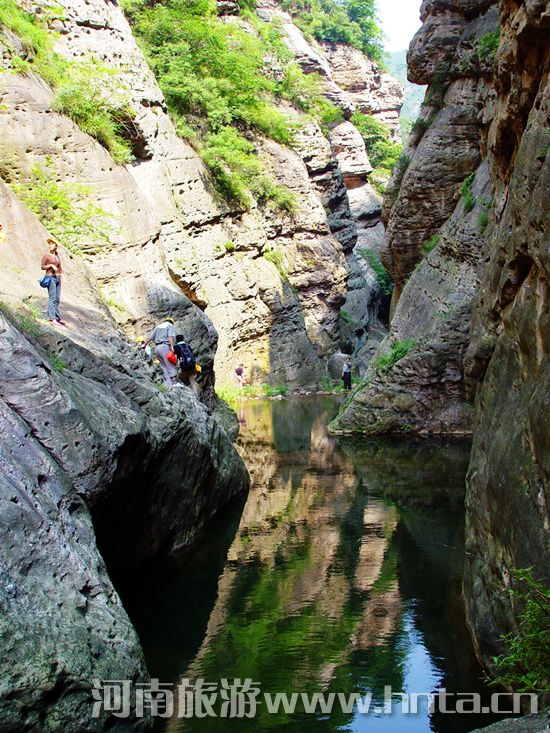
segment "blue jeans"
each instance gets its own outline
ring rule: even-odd
[[[49,320],[57,321],[61,319],[60,310],[61,278],[58,276],[52,276],[50,284],[48,288],[48,316]]]

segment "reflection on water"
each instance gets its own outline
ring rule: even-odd
[[[252,476],[252,489],[244,507],[232,506],[213,526],[205,543],[189,561],[166,563],[135,583],[124,600],[142,641],[151,674],[165,681],[248,678],[261,683],[262,692],[372,693],[376,702],[384,703],[384,685],[391,685],[393,692],[428,692],[444,686],[449,692],[486,692],[465,627],[460,596],[463,522],[462,501],[469,446],[462,444],[445,445],[411,441],[333,439],[325,431],[337,407],[329,397],[294,401],[245,403],[240,409],[241,431],[239,446]],[[490,717],[430,715],[423,704],[418,715],[401,716],[399,700],[394,701],[394,714],[373,716],[338,710],[328,714],[268,714],[262,705],[254,719],[174,719],[166,724],[169,731],[219,731],[229,729],[245,733],[306,733],[310,731],[368,731],[461,733],[493,721]]]

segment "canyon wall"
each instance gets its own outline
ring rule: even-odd
[[[550,270],[548,260],[549,128],[548,85],[550,58],[548,3],[423,1],[422,25],[409,50],[409,79],[429,86],[421,113],[407,144],[405,164],[396,168],[384,202],[387,233],[382,248],[382,260],[396,282],[390,334],[378,350],[364,380],[344,406],[331,428],[336,432],[474,435],[467,485],[466,568],[464,590],[468,620],[481,657],[487,662],[502,649],[500,634],[517,630],[522,601],[511,596],[514,569],[532,567],[536,577],[544,578],[550,559],[548,435],[550,361],[548,299]]]
[[[492,199],[487,164],[483,162],[493,90],[491,64],[477,53],[483,38],[498,29],[498,8],[485,2],[457,8],[456,3],[438,4],[425,2],[422,7],[423,25],[412,42],[409,52],[409,78],[417,84],[428,84],[425,100],[405,149],[405,156],[394,172],[385,196],[384,217],[388,227],[381,249],[382,261],[395,282],[390,336],[381,345],[370,366],[365,380],[332,426],[336,431],[373,433],[410,432],[437,434],[463,434],[471,432],[471,409],[467,401],[464,380],[464,356],[468,344],[472,302],[477,287],[487,230],[486,216]],[[470,174],[475,174],[471,184],[471,206],[461,197],[461,185]],[[394,364],[392,354],[404,343],[406,354]]]
[[[533,567],[535,576],[547,581],[550,556],[550,250],[548,246],[550,175],[550,6],[545,2],[519,4],[504,0],[500,3],[501,37],[495,68],[496,102],[493,109],[488,152],[494,188],[494,216],[489,238],[482,281],[475,300],[470,342],[465,359],[467,385],[475,406],[474,437],[467,487],[467,562],[465,592],[469,620],[481,654],[488,658],[499,648],[498,637],[504,631],[517,633],[522,601],[508,592],[514,586],[513,569]]]
[[[296,386],[318,383],[325,372],[325,359],[340,348],[343,337],[354,348],[376,318],[379,290],[373,271],[352,250],[358,243],[378,249],[381,240],[380,201],[368,183],[370,168],[361,137],[349,122],[334,131],[335,142],[332,146],[315,123],[287,107],[282,109],[301,123],[293,149],[259,138],[253,142],[273,179],[294,192],[298,208],[292,215],[270,205],[253,207],[249,212],[221,201],[215,193],[206,168],[192,147],[177,136],[161,93],[119,7],[101,0],[83,3],[61,2],[62,14],[49,22],[58,35],[56,50],[74,61],[92,57],[117,74],[117,84],[134,112],[133,127],[135,163],[117,167],[101,147],[81,134],[68,120],[52,111],[52,93],[39,79],[24,75],[5,75],[2,96],[0,151],[15,174],[50,160],[56,178],[66,184],[90,184],[87,198],[111,217],[110,248],[100,247],[98,242],[74,241],[96,273],[97,281],[113,317],[130,337],[141,336],[156,320],[173,311],[183,295],[209,318],[218,332],[215,368],[220,382],[233,382],[235,365],[243,361],[250,381],[281,383]],[[317,52],[288,20],[288,43],[306,72],[322,73],[326,81],[326,95],[348,116],[356,109],[371,112],[395,129],[402,100],[402,88],[358,51],[337,45],[320,49],[319,65],[313,67],[308,59]],[[338,153],[347,134],[345,156],[355,159],[353,184]],[[262,18],[282,12],[276,5],[267,9],[260,5],[257,11]],[[237,16],[227,15],[226,21],[248,25]],[[32,5],[39,14],[48,4],[39,2]],[[341,306],[349,316],[342,324]]]
[[[19,42],[14,35],[0,36],[0,51],[4,68],[0,90],[0,219],[8,239],[0,244],[0,409],[2,433],[0,480],[2,563],[2,684],[0,707],[3,730],[102,730],[114,723],[106,716],[91,720],[92,679],[148,679],[138,640],[111,580],[157,555],[191,550],[215,513],[249,485],[247,473],[229,438],[235,423],[214,395],[214,367],[219,381],[231,382],[236,362],[244,362],[250,379],[298,386],[321,381],[327,359],[346,339],[354,347],[376,319],[380,291],[372,270],[352,252],[359,242],[379,248],[381,203],[368,184],[370,166],[363,142],[350,122],[341,123],[330,142],[315,123],[303,117],[293,149],[259,138],[253,141],[273,179],[295,192],[298,208],[292,216],[267,205],[246,211],[219,201],[205,166],[193,148],[178,137],[162,95],[118,4],[102,0],[64,0],[53,13],[48,2],[21,3],[56,32],[56,52],[73,61],[94,59],[116,76],[118,90],[135,112],[130,131],[135,161],[118,166],[104,147],[55,109],[53,91],[29,66],[15,73],[10,49]],[[45,293],[37,284],[48,232],[17,196],[22,181],[32,179],[58,196],[77,191],[91,216],[102,220],[96,234],[75,232],[70,252],[61,247],[63,274],[62,314],[68,326],[50,326],[44,318]],[[327,93],[340,95],[345,113],[367,108],[395,128],[401,90],[359,53],[327,47],[334,69]],[[134,344],[165,316],[171,316],[203,366],[200,395],[182,386],[165,394],[158,370]],[[347,52],[363,75],[356,91],[346,89]],[[340,310],[348,300],[357,326],[344,333]],[[139,730],[138,721],[128,720],[126,729]]]
[[[92,679],[148,679],[139,643],[110,578],[159,554],[189,550],[203,532],[211,516],[249,485],[246,469],[216,417],[187,387],[177,388],[166,394],[160,391],[153,369],[125,336],[99,296],[95,277],[77,258],[64,257],[63,306],[72,327],[51,327],[39,317],[38,266],[47,232],[4,184],[0,184],[0,217],[10,236],[2,245],[0,333],[0,414],[2,437],[0,449],[0,530],[2,582],[0,635],[2,646],[0,708],[2,730],[103,730],[108,716],[91,721]],[[211,351],[216,347],[212,328],[200,313],[189,315],[185,322]],[[139,724],[128,721],[128,729],[139,730]]]

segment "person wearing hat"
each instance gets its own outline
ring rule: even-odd
[[[50,323],[65,326],[65,322],[61,319],[60,310],[61,281],[62,273],[62,267],[58,251],[57,243],[52,238],[47,239],[48,248],[49,252],[42,257],[41,268],[51,278],[48,287],[48,318]]]
[[[175,332],[174,321],[171,317],[166,320],[155,327],[146,341],[141,346],[144,350],[150,342],[154,342],[156,354],[159,360],[167,386],[171,388],[178,383],[177,373],[178,375],[177,359],[171,360],[167,356],[174,353],[174,345],[176,336]]]

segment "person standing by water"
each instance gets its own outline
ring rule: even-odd
[[[345,357],[342,372],[342,377],[344,388],[348,391],[350,391],[352,387],[352,370],[351,361],[349,357]]]
[[[174,345],[176,336],[173,318],[167,318],[166,320],[155,327],[146,341],[140,346],[144,350],[150,342],[154,342],[156,354],[160,362],[166,384],[170,389],[178,383],[177,374],[178,374],[177,361],[174,355],[174,361],[169,360],[168,355],[174,353]]]
[[[244,380],[244,366],[241,362],[235,370],[235,372],[237,379],[239,387],[241,390],[243,388]]]
[[[65,322],[61,319],[60,310],[61,283],[62,271],[62,267],[58,251],[57,243],[52,238],[47,239],[48,249],[48,253],[43,256],[41,263],[41,268],[50,278],[50,282],[48,286],[48,318],[51,324],[55,323],[64,326]]]

